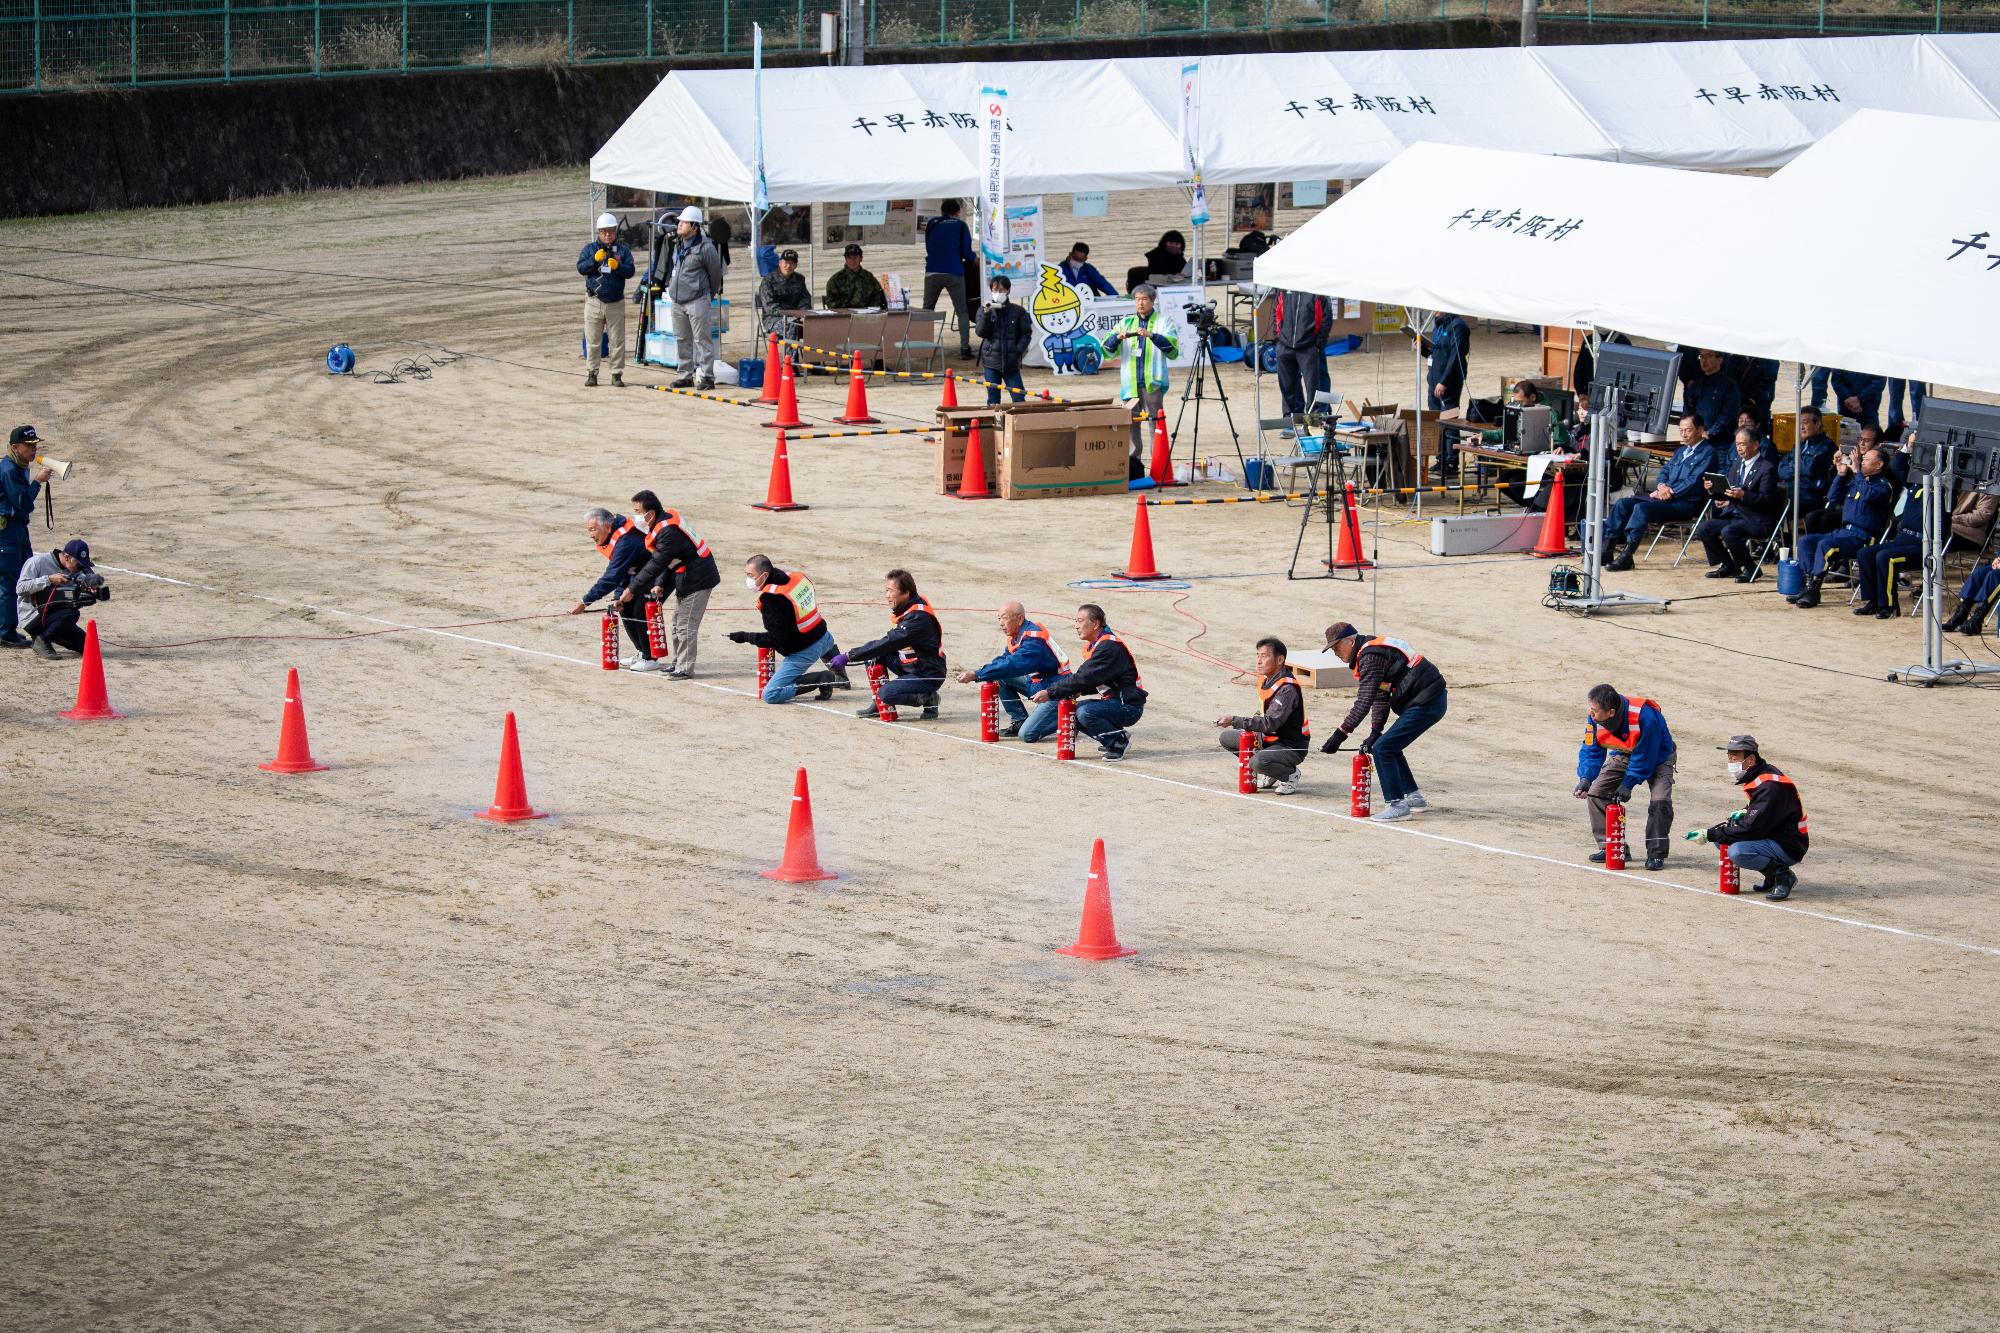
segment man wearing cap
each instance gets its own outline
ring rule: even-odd
[[[15,585],[31,555],[30,524],[42,486],[53,474],[47,467],[34,467],[41,440],[33,426],[23,425],[12,430],[5,458],[0,460],[0,646],[19,649],[31,646],[28,637],[19,632],[16,599],[5,594]]]
[[[679,374],[672,387],[710,389],[714,388],[716,351],[712,301],[722,296],[724,279],[723,266],[716,244],[703,232],[703,213],[698,207],[688,206],[678,216],[672,246],[662,248],[660,258],[670,266],[664,275],[656,270],[649,276],[656,291],[663,281],[666,295],[672,305],[672,328],[676,342]]]
[[[1742,868],[1761,872],[1764,878],[1753,891],[1768,892],[1772,901],[1784,901],[1798,883],[1792,867],[1803,860],[1809,848],[1807,819],[1795,783],[1761,756],[1756,738],[1747,734],[1731,736],[1724,747],[1731,779],[1742,787],[1747,798],[1746,807],[1706,830],[1693,830],[1684,835],[1689,842],[1729,847],[1734,862]]]
[[[760,286],[758,303],[764,335],[775,333],[783,340],[796,340],[803,332],[796,315],[812,307],[810,292],[803,276],[798,273],[798,251],[788,247],[779,254],[777,268],[765,275]],[[765,374],[774,373],[770,367]]]
[[[1588,860],[1603,864],[1607,806],[1613,802],[1627,807],[1637,786],[1648,784],[1649,801],[1645,832],[1647,870],[1664,868],[1673,819],[1672,792],[1678,750],[1657,702],[1636,696],[1623,696],[1609,684],[1600,684],[1589,690],[1583,741],[1579,753],[1575,798],[1586,799],[1596,848]]]
[[[22,567],[15,585],[15,613],[37,656],[53,661],[57,645],[80,654],[85,646],[85,634],[79,623],[79,607],[73,602],[50,594],[72,581],[76,575],[92,572],[89,548],[83,539],[72,539],[56,552],[32,556]],[[100,585],[92,589],[90,595],[97,601],[108,601],[111,590]]]
[[[832,274],[828,281],[825,292],[825,304],[828,309],[842,310],[887,308],[887,297],[877,278],[862,266],[863,248],[850,242],[843,251],[843,267]]]
[[[1448,688],[1437,666],[1404,640],[1386,637],[1364,638],[1352,624],[1338,621],[1326,629],[1326,647],[1351,669],[1357,680],[1356,700],[1342,723],[1322,747],[1323,753],[1336,753],[1366,716],[1371,720],[1371,734],[1359,745],[1359,752],[1373,759],[1386,805],[1370,817],[1377,821],[1394,822],[1430,808],[1403,754],[1407,747],[1444,717],[1448,706]],[[1394,724],[1383,728],[1391,709],[1398,715]]]
[[[625,282],[635,274],[634,259],[628,247],[618,238],[619,224],[616,215],[606,211],[597,218],[595,238],[583,246],[577,262],[577,272],[584,277],[586,289],[584,331],[588,369],[585,387],[596,387],[604,336],[609,333],[609,356],[613,385],[623,387],[622,374],[626,356],[626,322],[623,301]]]

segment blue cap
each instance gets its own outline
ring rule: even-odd
[[[89,570],[92,566],[89,546],[83,539],[77,538],[67,542],[62,549],[62,553],[77,561],[83,569]]]

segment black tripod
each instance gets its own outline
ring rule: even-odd
[[[1327,431],[1327,450],[1322,468],[1315,470],[1324,475],[1325,488],[1315,486],[1308,492],[1291,564],[1287,572],[1288,581],[1301,579],[1344,579],[1347,573],[1336,565],[1336,541],[1338,524],[1348,521],[1345,507],[1348,479],[1344,455],[1337,450],[1331,438],[1330,422]],[[1326,539],[1326,555],[1315,572],[1300,577],[1297,570],[1307,532],[1317,507],[1323,516]],[[1358,560],[1352,571],[1355,582],[1365,581],[1366,559],[1360,555],[1359,509],[1354,514],[1354,548]]]
[[[1191,399],[1194,406],[1193,427],[1190,434],[1190,480],[1196,479],[1198,464],[1198,445],[1201,408],[1208,382],[1212,378],[1218,399],[1229,427],[1239,466],[1239,475],[1248,480],[1238,432],[1234,425],[1226,392],[1213,356],[1212,333],[1214,327],[1212,323],[1198,331],[1196,348],[1171,436],[1173,443],[1177,444],[1181,424]]]

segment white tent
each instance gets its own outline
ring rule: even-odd
[[[1685,167],[1777,167],[1864,108],[2000,121],[2000,34],[1637,44],[1576,47],[1205,56],[1199,160],[1213,183],[1370,176],[1411,144],[1435,143]],[[966,194],[979,176],[971,114],[981,84],[993,83],[1010,91],[1009,193],[1171,187],[1184,178],[1178,135],[1178,59],[786,68],[763,72],[765,139],[771,198],[788,204]],[[753,102],[750,70],[670,73],[591,160],[592,181],[740,200],[751,197]]]
[[[1867,111],[1856,114],[1792,165],[1766,180],[1419,144],[1277,245],[1257,264],[1260,282],[1324,294],[1571,326],[1601,326],[1670,341],[2000,392],[2000,327],[1989,317],[2000,292],[2000,181],[2000,124]],[[1834,185],[1869,179],[1891,163],[1899,180],[1923,183],[1922,205],[1829,206]]]

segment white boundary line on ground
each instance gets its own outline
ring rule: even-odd
[[[1451,846],[1603,876],[1621,878],[1650,887],[1669,889],[1724,903],[1785,913],[1944,946],[2000,959],[2000,949],[1768,900],[1747,893],[1733,897],[1649,874],[1641,875],[1426,831],[1403,822],[1384,823],[1354,818],[1330,809],[1266,799],[1139,771],[1085,760],[1076,762],[1079,769],[1131,778],[1217,797],[1249,802],[1260,808],[1340,821],[1388,833],[1411,836]],[[99,564],[99,568],[126,575],[223,595],[242,596],[274,605],[375,624],[603,671],[601,661],[560,654],[444,630],[259,594],[242,593],[147,572]],[[914,734],[1055,763],[1052,751],[1046,755],[1022,746],[991,745],[963,735],[911,726],[899,734]],[[699,680],[676,683],[744,699],[757,700],[756,692]],[[796,707],[852,721],[857,720],[843,710],[804,702]]]

